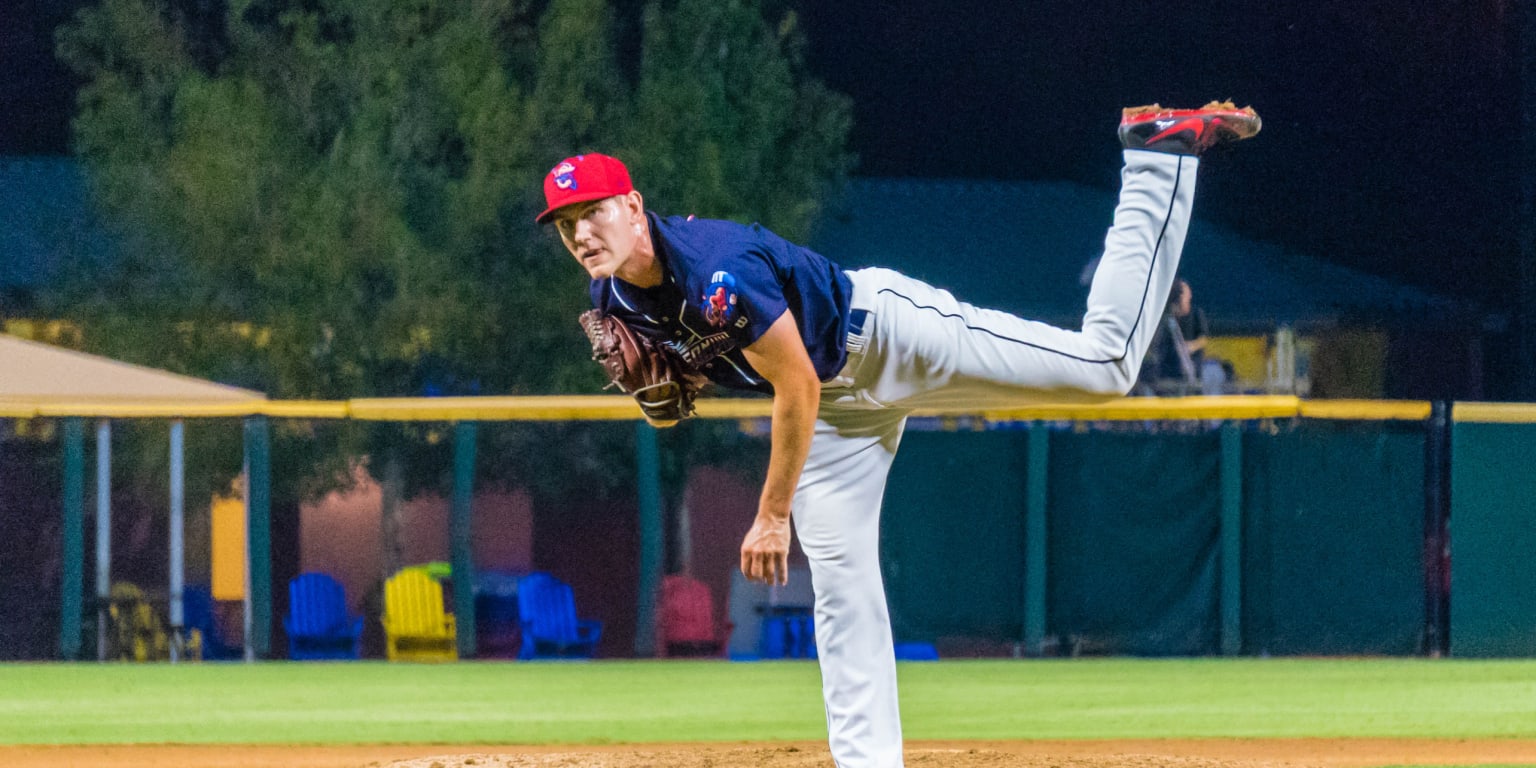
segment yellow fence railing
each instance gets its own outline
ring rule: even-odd
[[[418,398],[377,398],[330,401],[250,399],[233,401],[0,399],[0,418],[26,419],[75,416],[97,418],[224,418],[262,415],[274,418],[305,419],[350,419],[380,421],[555,421],[640,419],[640,412],[631,398],[623,395],[557,395]],[[1250,395],[1153,398],[1122,398],[1094,404],[1024,404],[1016,408],[982,409],[961,407],[918,410],[915,416],[974,416],[990,421],[1057,420],[1200,420],[1309,419],[1385,421],[1420,421],[1429,417],[1432,405],[1426,401],[1363,400],[1307,400],[1292,396]],[[1536,422],[1536,403],[1455,403],[1453,413],[1457,422]],[[698,403],[698,416],[713,419],[744,419],[768,417],[772,401],[766,398],[703,398]]]
[[[1536,423],[1536,403],[1517,403],[1459,402],[1454,405],[1452,412],[1453,420],[1457,422],[1500,423]]]

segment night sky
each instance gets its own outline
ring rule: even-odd
[[[1258,0],[1189,4],[1122,0],[1007,2],[980,0],[780,0],[774,7],[797,6],[810,41],[809,64],[815,73],[856,102],[852,147],[860,157],[857,175],[1071,180],[1108,188],[1115,186],[1120,162],[1114,130],[1120,107],[1157,101],[1169,106],[1196,106],[1218,96],[1256,107],[1266,122],[1260,137],[1207,159],[1196,213],[1253,237],[1281,243],[1326,259],[1441,290],[1507,311],[1517,298],[1520,124],[1516,0]],[[0,0],[0,154],[65,153],[70,77],[51,57],[51,30],[80,0]]]
[[[1507,308],[1514,299],[1520,159],[1517,23],[1512,0],[1373,0],[1337,1],[1261,0],[1192,4],[1118,0],[1018,2],[891,0],[805,4],[815,69],[856,102],[855,144],[864,174],[1072,180],[1108,187],[1116,183],[1119,147],[1113,135],[1119,107],[1153,102],[1194,107],[1216,97],[1254,105],[1266,122],[1261,135],[1210,159],[1202,176],[1196,212],[1254,237],[1282,243],[1328,259]]]

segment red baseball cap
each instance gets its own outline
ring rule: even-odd
[[[567,205],[626,194],[634,189],[626,166],[616,158],[596,153],[589,153],[568,158],[555,165],[546,176],[543,187],[547,208],[535,218],[537,223],[546,224],[556,210]]]

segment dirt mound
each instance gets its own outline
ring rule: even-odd
[[[431,756],[374,764],[369,768],[827,768],[833,764],[828,750],[790,747],[703,747],[670,750],[578,751],[547,753],[485,753]],[[1089,756],[1033,755],[979,748],[908,749],[905,764],[914,768],[1165,768],[1290,768],[1298,763],[1237,761],[1142,754],[1114,754]]]

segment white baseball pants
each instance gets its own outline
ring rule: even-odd
[[[1134,384],[1173,283],[1190,216],[1198,164],[1197,158],[1127,149],[1119,201],[1091,287],[1081,331],[1070,331],[960,302],[948,292],[886,269],[853,270],[853,307],[863,327],[850,333],[850,360],[840,376],[825,385],[815,434],[793,504],[794,525],[810,564],[815,596],[815,629],[832,754],[839,768],[899,768],[903,763],[894,649],[879,561],[879,516],[886,479],[909,412],[918,407],[960,405],[982,408],[1044,402],[1099,400],[1125,395]]]

